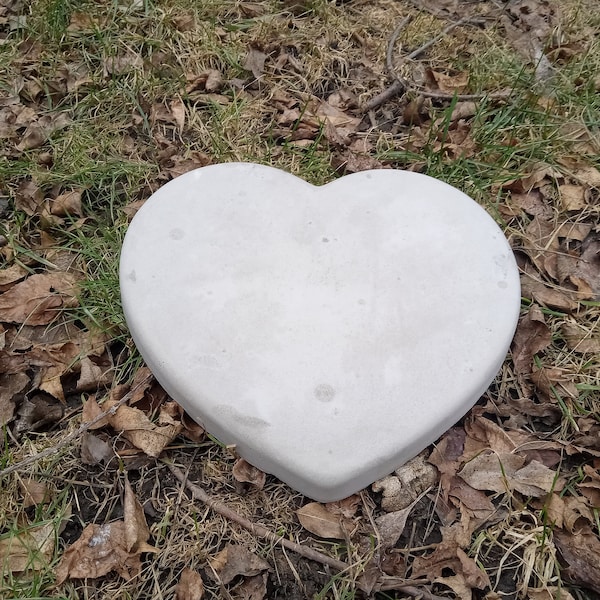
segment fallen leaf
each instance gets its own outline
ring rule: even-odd
[[[243,459],[238,459],[234,465],[232,471],[234,478],[239,482],[252,484],[251,485],[259,490],[263,489],[266,482],[266,474]]]
[[[125,481],[124,506],[124,513],[123,518],[125,525],[125,539],[127,552],[140,552],[155,551],[155,548],[149,547],[146,543],[150,536],[150,532],[145,517],[143,508],[141,504],[135,496],[131,485],[126,476]]]
[[[390,512],[375,519],[375,523],[377,527],[381,540],[381,545],[383,550],[394,547],[405,529],[406,522],[412,510],[421,498],[417,498],[414,502],[404,509],[394,512]]]
[[[72,216],[83,217],[83,211],[81,202],[82,190],[73,190],[59,195],[52,201],[50,210],[51,214],[62,217],[67,216]]]
[[[586,195],[586,188],[580,185],[564,184],[558,186],[559,197],[564,210],[569,211],[578,211],[583,209],[587,206]]]
[[[247,53],[243,64],[243,68],[249,71],[251,71],[256,79],[260,79],[264,71],[264,67],[267,56],[266,54],[254,47],[251,47]]]
[[[39,212],[44,201],[44,195],[42,190],[38,187],[36,183],[31,180],[26,180],[19,185],[15,194],[15,209],[24,212],[29,216],[33,216]]]
[[[43,394],[35,394],[33,397],[23,399],[23,400],[17,412],[18,416],[14,426],[15,432],[19,434],[31,431],[40,431],[46,426],[54,424],[62,418],[64,411],[63,406],[56,401]]]
[[[64,309],[77,306],[76,289],[76,280],[74,276],[65,272],[48,273],[32,275],[23,281],[17,284],[0,296],[0,321],[33,325],[47,325],[56,319]]]
[[[0,429],[13,420],[16,408],[15,397],[26,389],[30,381],[29,377],[24,373],[17,373],[13,374],[4,374],[0,375]]]
[[[536,216],[529,224],[526,229],[523,239],[523,245],[526,250],[529,257],[536,267],[539,272],[547,274],[554,279],[557,279],[557,257],[560,247],[555,225],[552,221],[548,221]]]
[[[101,525],[92,524],[85,527],[79,539],[66,549],[56,570],[57,586],[67,579],[99,578],[114,570],[127,581],[138,574],[141,568],[140,553],[157,552],[157,549],[147,543],[149,533],[142,507],[133,492],[129,483],[125,479],[124,519]]]
[[[84,401],[82,415],[82,421],[85,423],[89,423],[103,413],[104,409],[99,406],[94,396],[90,396],[87,400]],[[102,419],[93,425],[89,426],[88,429],[93,430],[102,428],[109,424],[108,416]]]
[[[186,92],[188,96],[199,90],[204,91],[209,93],[220,92],[224,86],[224,81],[222,75],[218,70],[210,69],[203,72],[198,75],[194,74],[189,74],[186,78],[187,82],[186,87]]]
[[[566,580],[600,594],[600,540],[588,525],[574,535],[559,529],[554,531],[553,540],[567,566],[561,569],[561,574]]]
[[[124,437],[134,445],[148,455],[157,458],[163,450],[180,432],[182,428],[181,423],[176,423],[169,417],[166,424],[162,425],[152,423],[148,417],[139,409],[128,406],[120,406],[115,414],[110,416],[108,420],[115,431],[122,432]],[[107,410],[114,404],[113,400],[105,403],[103,410]]]
[[[88,432],[82,437],[80,451],[80,455],[82,463],[88,465],[94,465],[102,463],[108,463],[115,455],[111,445],[100,438]]]
[[[439,577],[434,580],[433,583],[443,585],[451,589],[459,600],[473,600],[473,595],[472,588],[468,584],[461,573],[455,575],[443,577]]]
[[[527,588],[527,595],[529,600],[575,600],[574,597],[563,587],[549,586],[542,588]]]
[[[19,481],[19,485],[23,499],[22,507],[27,508],[31,506],[35,506],[43,503],[49,501],[50,495],[47,485],[32,478],[28,478]]]
[[[201,576],[198,572],[187,567],[185,567],[182,572],[178,583],[175,588],[175,600],[201,600],[204,596],[204,584]]]
[[[592,231],[593,227],[590,223],[580,223],[566,222],[561,224],[557,231],[557,236],[560,238],[564,238],[572,240],[584,241]]]
[[[21,141],[16,147],[19,151],[23,151],[37,148],[43,145],[55,132],[63,129],[70,125],[72,121],[69,115],[65,112],[48,115],[44,115],[35,121],[29,124],[22,136]]]
[[[254,576],[259,574],[264,571],[270,570],[269,564],[264,560],[248,550],[241,546],[232,544],[227,544],[225,548],[218,553],[209,563],[217,575],[221,583],[226,584],[230,583],[234,578],[240,575],[245,576]]]
[[[556,480],[556,472],[535,460],[524,466],[525,458],[515,454],[506,453],[502,454],[490,453],[481,453],[467,463],[458,474],[467,484],[476,489],[498,492],[515,491],[519,492],[526,496],[540,497],[554,489],[561,489]]]
[[[461,457],[463,461],[471,459],[483,451],[491,450],[499,454],[509,454],[525,443],[531,441],[532,436],[524,431],[516,430],[511,430],[505,427],[500,426],[489,419],[483,417],[475,414],[467,420],[464,427],[467,435],[465,439],[463,456]]]
[[[512,351],[513,361],[516,371],[520,374],[528,374],[532,371],[533,358],[537,353],[545,349],[551,344],[552,338],[550,330],[546,324],[542,313],[539,307],[533,305],[529,310],[527,314],[520,318],[518,324],[512,345]]]
[[[185,124],[186,112],[185,106],[183,101],[179,98],[174,98],[169,104],[172,113],[180,133],[182,132]]]
[[[143,65],[143,60],[140,55],[132,51],[128,51],[128,52],[114,56],[108,56],[103,59],[103,67],[105,76],[108,75],[121,75],[136,70],[142,69]]]
[[[56,582],[58,586],[68,579],[99,578],[114,570],[125,579],[129,580],[141,570],[141,562],[138,554],[130,554],[125,548],[125,525],[122,520],[103,525],[90,524],[86,526],[78,540],[66,549],[56,569]]]
[[[56,534],[54,525],[50,523],[43,525],[24,529],[14,535],[0,539],[0,564],[10,572],[22,572],[30,570],[40,570],[48,566],[54,553]]]
[[[80,373],[76,385],[76,392],[83,392],[96,391],[100,388],[111,384],[113,376],[113,365],[109,362],[106,364],[99,364],[88,356],[83,356],[79,362],[79,367]]]
[[[28,272],[25,268],[18,264],[15,264],[5,269],[0,269],[0,292],[4,292],[17,282],[25,278],[28,274]]]
[[[466,512],[472,517],[478,519],[487,520],[496,510],[496,508],[490,499],[483,491],[475,489],[469,485],[462,479],[457,476],[452,478],[447,491],[449,497],[458,500],[460,504],[461,512]]]
[[[429,581],[442,578],[445,569],[450,569],[457,575],[462,576],[465,584],[470,588],[484,589],[491,584],[486,573],[478,567],[476,562],[471,558],[451,539],[443,539],[432,553],[426,556],[415,557],[412,567],[412,578],[426,577]],[[447,528],[442,528],[447,531]]]
[[[262,573],[257,575],[247,578],[232,591],[232,598],[235,600],[262,600],[266,597],[267,591],[267,573]]]
[[[466,89],[469,79],[469,74],[466,72],[460,73],[456,75],[451,75],[430,69],[429,74],[437,85],[437,88],[443,92],[448,94],[461,93]]]
[[[316,502],[312,502],[295,511],[302,526],[310,532],[320,537],[335,539],[343,539],[347,536],[342,526],[340,516],[334,514],[323,505]]]
[[[564,282],[568,282],[577,288],[577,297],[581,299],[587,299],[596,300],[600,299],[600,233],[592,231],[583,241],[581,245],[581,251],[579,255],[562,252],[557,258],[557,262],[559,281]]]
[[[206,435],[204,428],[195,421],[184,412],[181,416],[181,422],[183,426],[182,434],[189,439],[197,443],[201,442],[205,439]]]
[[[566,157],[562,158],[558,158],[560,162],[569,168],[571,177],[584,185],[593,188],[600,188],[600,170],[589,164]]]
[[[565,322],[560,326],[561,332],[567,343],[568,348],[579,353],[587,353],[600,354],[600,337],[594,336],[591,330],[587,330],[576,323],[570,322]]]
[[[557,403],[556,393],[560,394],[561,397],[566,397],[577,398],[579,393],[574,383],[569,378],[570,374],[563,369],[555,367],[544,367],[534,370],[531,374],[531,379],[538,391],[546,402]]]
[[[545,284],[539,280],[539,275],[534,272],[533,267],[529,265],[530,268],[525,267],[521,274],[521,292],[522,296],[547,307],[570,313],[576,310],[579,306],[578,302],[556,287],[550,286]]]

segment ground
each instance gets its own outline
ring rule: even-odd
[[[238,1],[140,0],[99,3],[88,0],[0,0],[0,414],[4,442],[0,456],[0,596],[4,598],[406,598],[595,598],[600,594],[600,333],[599,124],[600,10],[594,0],[437,0],[286,0]],[[248,465],[189,419],[152,378],[132,343],[121,311],[117,274],[119,250],[130,219],[148,196],[169,180],[193,168],[238,159],[277,166],[318,185],[363,169],[396,168],[424,172],[458,187],[486,208],[509,238],[521,272],[522,312],[512,348],[496,379],[470,413],[417,458],[383,480],[342,502],[318,505]]]

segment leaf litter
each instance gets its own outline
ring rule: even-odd
[[[569,598],[560,580],[598,593],[597,565],[599,489],[598,356],[597,304],[600,299],[597,138],[579,116],[556,126],[566,150],[552,165],[533,157],[509,168],[490,187],[520,266],[524,307],[510,354],[499,377],[468,416],[420,456],[351,499],[324,505],[299,499],[267,475],[210,442],[201,426],[191,421],[155,382],[143,386],[122,405],[119,400],[148,374],[143,368],[129,387],[115,374],[129,349],[71,317],[81,302],[82,267],[54,248],[63,228],[79,227],[92,216],[96,189],[76,178],[52,179],[52,167],[60,167],[62,142],[80,125],[75,107],[108,86],[164,76],[183,85],[140,96],[126,119],[118,123],[119,162],[152,160],[155,168],[142,193],[128,197],[122,215],[130,217],[152,190],[189,169],[224,160],[265,158],[247,140],[271,143],[269,160],[302,175],[319,155],[327,156],[327,177],[372,168],[425,169],[428,151],[446,161],[464,161],[484,154],[476,130],[480,101],[450,101],[443,96],[477,92],[477,77],[447,57],[477,55],[476,36],[499,34],[530,72],[539,107],[553,115],[558,101],[553,90],[563,67],[587,51],[594,36],[575,33],[564,18],[567,8],[546,0],[519,0],[499,9],[497,3],[422,2],[372,3],[367,9],[351,2],[327,8],[336,25],[326,27],[307,3],[284,2],[275,13],[263,2],[242,2],[227,7],[167,10],[161,23],[177,32],[173,44],[152,50],[138,45],[138,32],[152,26],[135,5],[123,6],[122,33],[136,32],[127,44],[100,49],[96,73],[77,49],[87,34],[112,25],[108,15],[75,11],[64,21],[73,52],[51,73],[44,64],[45,46],[27,38],[12,57],[19,73],[0,102],[0,138],[8,160],[35,157],[36,167],[2,184],[1,193],[26,220],[23,232],[2,230],[0,281],[0,418],[15,462],[47,439],[51,446],[74,416],[88,422],[105,415],[84,433],[66,471],[71,480],[90,480],[73,488],[98,510],[77,509],[83,529],[58,533],[55,524],[30,524],[27,511],[50,506],[54,488],[32,471],[6,490],[22,520],[18,534],[9,536],[0,528],[0,561],[12,571],[43,570],[58,556],[57,580],[97,579],[100,587],[109,574],[142,580],[142,561],[158,565],[151,537],[173,567],[155,566],[169,576],[177,599],[203,598],[205,588],[237,598],[264,598],[278,586],[302,597],[320,594],[329,580],[321,581],[314,562],[286,554],[275,575],[276,550],[257,545],[254,535],[229,529],[200,507],[189,506],[159,460],[176,460],[188,465],[190,474],[249,517],[287,537],[354,567],[344,574],[364,594],[388,589],[414,596],[419,593],[461,597]],[[448,19],[484,19],[438,41],[419,59],[402,64],[411,81],[433,97],[397,93],[382,60],[391,29],[412,9],[416,20],[404,43],[411,50],[432,39],[431,26],[445,27]],[[227,48],[227,62],[215,54],[206,61],[188,51],[208,34],[213,48]],[[18,3],[7,2],[0,12],[0,28],[12,23],[25,33]],[[144,499],[137,499],[126,477],[123,491],[115,488],[121,464]],[[497,147],[519,147],[518,132],[507,128]],[[104,483],[105,500],[92,491],[95,477]],[[227,141],[209,145],[216,125]],[[350,22],[347,39],[333,31]],[[60,466],[49,481],[62,482]],[[70,544],[54,547],[57,534]],[[234,112],[245,125],[236,130]],[[386,98],[366,107],[381,92]]]

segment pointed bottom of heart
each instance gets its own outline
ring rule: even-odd
[[[121,292],[126,319],[139,351],[167,392],[224,444],[235,444],[241,457],[317,501],[333,501],[352,494],[400,466],[437,439],[473,406],[501,368],[516,326],[520,305],[519,277],[513,254],[500,228],[477,203],[453,187],[421,174],[390,170],[360,172],[318,187],[272,167],[243,163],[205,167],[179,177],[156,192],[134,217],[123,245],[120,268]]]

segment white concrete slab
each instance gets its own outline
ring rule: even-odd
[[[240,456],[315,500],[330,501],[348,496],[400,466],[438,438],[470,409],[494,378],[505,357],[516,326],[520,304],[519,277],[513,254],[500,228],[480,206],[457,189],[429,177],[411,172],[384,170],[356,173],[318,188],[280,170],[254,164],[234,163],[204,167],[175,179],[153,194],[133,219],[123,245],[120,270],[123,307],[135,344],[161,384],[206,429],[226,444],[236,444]]]

